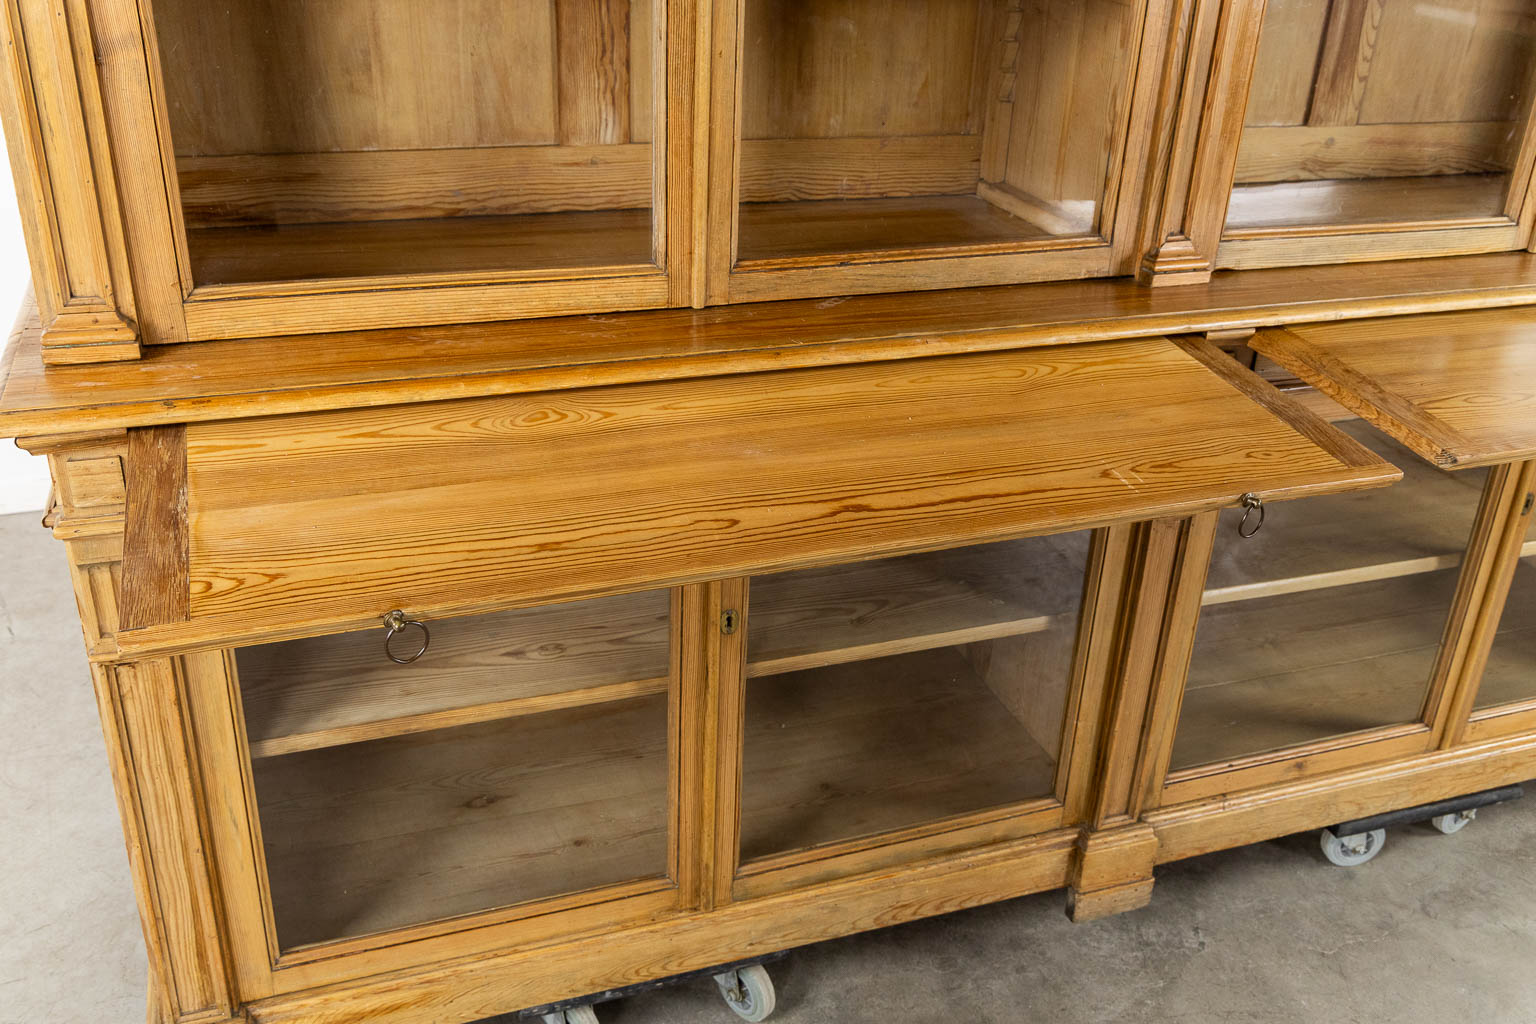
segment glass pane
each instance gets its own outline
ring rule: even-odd
[[[1053,795],[1089,548],[1089,533],[1076,533],[755,578],[750,589],[741,851],[743,861]]]
[[[738,260],[839,257],[961,245],[1010,247],[1028,241],[1098,234],[1134,56],[1137,5],[1106,0],[1050,0],[1022,5],[966,0],[746,0],[743,33]]]
[[[1525,543],[1523,556],[1518,563],[1474,707],[1480,710],[1503,704],[1536,699],[1536,532]]]
[[[1419,720],[1487,471],[1447,473],[1434,468],[1358,420],[1338,426],[1406,472],[1403,482],[1388,488],[1274,504],[1263,529],[1249,541],[1237,537],[1238,510],[1222,514],[1171,763],[1175,770],[1261,753],[1377,727]]]
[[[1229,230],[1481,218],[1501,215],[1532,102],[1531,77],[1536,64],[1536,2],[1380,0],[1370,3],[1338,3],[1327,0],[1270,0],[1266,9],[1227,224]]]
[[[193,278],[200,285],[438,273],[545,272],[653,264],[652,205],[657,52],[652,40],[661,0],[616,4],[551,4],[542,0],[355,0],[345,3],[307,3],[302,0],[155,0],[154,20]]]
[[[668,690],[671,673],[669,594],[664,591],[431,623],[431,644],[420,660],[401,666],[385,658],[382,629],[244,648],[235,653],[252,757],[254,785],[279,940],[283,948],[349,937],[668,873]],[[416,636],[408,630],[397,650],[408,654]]]

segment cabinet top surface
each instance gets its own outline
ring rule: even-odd
[[[1084,281],[765,303],[700,310],[675,310],[157,346],[137,361],[43,368],[36,315],[24,316],[0,363],[0,436],[20,437],[389,404],[965,352],[1458,308],[1536,303],[1536,255],[1500,254],[1341,267],[1293,268],[1221,274],[1207,284],[1147,289],[1130,280]]]
[[[1459,312],[1260,330],[1252,346],[1371,422],[1427,460],[1445,468],[1458,469],[1536,458],[1536,313],[1526,308]]]

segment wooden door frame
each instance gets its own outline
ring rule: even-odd
[[[1266,0],[1186,0],[1193,5],[1191,36],[1195,38],[1186,71],[1192,76],[1181,99],[1174,154],[1192,145],[1188,175],[1175,172],[1166,188],[1161,238],[1144,261],[1140,277],[1150,284],[1187,284],[1208,279],[1213,269],[1233,270],[1326,264],[1520,250],[1531,244],[1536,214],[1536,102],[1531,105],[1502,214],[1436,227],[1436,221],[1405,221],[1367,226],[1307,227],[1226,232],[1226,221],[1261,34]],[[1209,75],[1203,74],[1203,52],[1209,52]]]
[[[106,133],[118,175],[141,341],[147,344],[498,320],[686,305],[693,299],[693,252],[697,240],[694,179],[700,156],[694,132],[696,92],[693,72],[704,0],[655,0],[665,13],[665,53],[658,56],[657,123],[665,128],[655,133],[653,211],[661,263],[653,272],[533,274],[491,272],[416,278],[409,274],[334,282],[321,280],[197,288],[191,280],[151,0],[103,0],[89,5],[103,92]]]
[[[1148,775],[1147,810],[1194,803],[1242,791],[1279,786],[1378,763],[1399,761],[1462,743],[1469,713],[1518,556],[1523,524],[1518,511],[1536,475],[1528,463],[1524,474],[1509,466],[1496,467],[1489,475],[1476,510],[1472,530],[1418,720],[1315,741],[1176,772],[1168,768],[1179,710],[1176,703],[1166,715],[1167,731],[1158,745],[1160,761]],[[1164,688],[1178,693],[1167,699],[1180,702],[1199,619],[1196,615],[1172,619],[1165,641],[1169,654],[1160,669]],[[1199,586],[1189,585],[1181,602],[1198,604],[1205,577],[1202,572]]]
[[[1156,147],[1160,75],[1170,48],[1184,42],[1173,23],[1173,9],[1183,0],[1142,0],[1137,10],[1136,54],[1126,72],[1125,107],[1110,156],[1102,234],[1097,239],[1073,238],[1022,243],[1002,251],[981,252],[974,246],[937,247],[922,254],[851,261],[836,257],[803,261],[803,265],[740,269],[736,261],[740,158],[742,20],[746,0],[724,0],[714,6],[702,88],[708,95],[706,126],[710,169],[703,199],[707,206],[701,303],[710,305],[783,299],[1006,284],[1131,274],[1139,257],[1140,221],[1147,198],[1144,193],[1149,155]]]
[[[216,868],[223,934],[238,1004],[505,948],[535,946],[585,932],[617,930],[706,907],[708,885],[700,870],[712,797],[709,720],[697,712],[713,698],[708,659],[699,657],[709,633],[703,618],[716,585],[700,584],[671,590],[672,678],[668,701],[668,878],[645,879],[572,894],[288,950],[279,947],[274,924],[233,650],[214,650],[173,658],[185,680],[188,732],[203,784],[209,845]]]

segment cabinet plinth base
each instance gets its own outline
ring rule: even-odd
[[[1109,917],[1143,908],[1150,903],[1155,879],[1147,879],[1088,892],[1081,892],[1074,888],[1068,888],[1066,909],[1068,917],[1075,923],[1083,923]]]
[[[1150,903],[1158,841],[1150,826],[1138,823],[1083,834],[1078,841],[1078,854],[1071,884],[1068,890],[1067,912],[1072,921],[1083,922],[1140,908]]]

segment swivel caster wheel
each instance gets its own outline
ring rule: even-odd
[[[774,986],[766,969],[760,963],[714,976],[723,998],[732,1011],[745,1021],[754,1022],[764,1021],[773,1013],[776,1003]]]
[[[1472,808],[1458,812],[1436,816],[1430,820],[1431,825],[1440,832],[1447,835],[1454,834],[1465,828],[1476,816],[1476,809]]]
[[[1330,829],[1324,829],[1321,834],[1321,848],[1326,858],[1336,866],[1349,867],[1361,865],[1371,860],[1380,852],[1386,837],[1385,828],[1339,837]]]
[[[559,1012],[542,1015],[543,1024],[598,1024],[598,1019],[593,1005],[587,1004],[568,1008]]]

